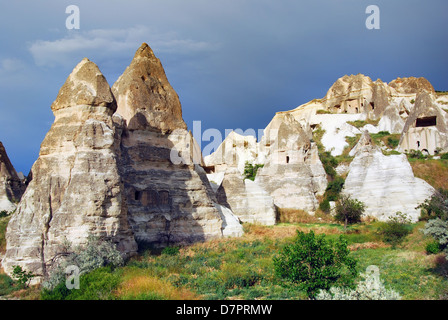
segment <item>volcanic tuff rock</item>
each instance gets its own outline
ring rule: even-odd
[[[394,214],[399,211],[408,215],[414,222],[417,221],[420,215],[420,210],[415,208],[422,202],[433,194],[434,190],[428,183],[414,176],[412,169],[405,154],[385,156],[378,147],[370,143],[369,134],[365,134],[363,140],[358,149],[354,158],[349,167],[349,172],[344,185],[343,193],[347,194],[365,203],[366,207],[364,216],[371,216],[383,221]]]
[[[8,212],[12,211],[16,208],[16,204],[20,201],[22,195],[25,190],[25,184],[23,180],[24,179],[20,179],[16,171],[10,161],[2,142],[0,142],[0,211],[4,210]]]
[[[255,181],[258,184],[274,199],[274,204],[280,208],[288,208],[305,210],[311,212],[317,210],[318,202],[315,196],[324,194],[327,183],[326,174],[319,158],[316,144],[310,141],[311,135],[309,132],[305,132],[300,124],[295,120],[293,116],[287,113],[277,113],[265,130],[265,134],[260,143],[269,146],[269,151],[264,167],[259,169]]]
[[[413,149],[425,151],[429,154],[433,154],[437,152],[437,148],[440,148],[444,152],[448,152],[448,120],[446,116],[446,112],[441,109],[437,104],[433,95],[427,91],[423,90],[416,96],[414,108],[410,112],[405,123],[399,145],[399,150],[403,151]]]
[[[434,93],[435,91],[431,83],[426,79],[422,77],[418,78],[414,77],[408,77],[406,78],[398,78],[390,82],[389,86],[395,89],[399,93],[411,94],[412,93],[416,94],[423,90]]]
[[[121,165],[129,214],[129,221],[138,243],[168,244],[172,242],[181,242],[186,243],[220,237],[223,233],[222,217],[215,205],[216,199],[207,179],[205,172],[200,166],[203,162],[200,150],[191,133],[186,130],[186,125],[182,118],[181,104],[176,93],[169,83],[161,64],[147,44],[143,44],[137,51],[131,63],[112,87],[118,105],[117,112],[126,120],[126,128],[123,135],[121,147]]]
[[[2,263],[6,272],[10,274],[15,264],[40,276],[34,280],[39,280],[47,273],[48,263],[61,249],[66,239],[74,245],[85,244],[89,235],[100,237],[114,242],[123,255],[128,256],[136,252],[137,246],[127,220],[127,209],[117,159],[120,149],[121,121],[118,116],[112,117],[117,105],[105,78],[94,63],[85,58],[77,65],[64,84],[52,106],[55,120],[50,130],[42,143],[39,155],[31,170],[32,178],[15,213],[10,220],[6,234],[7,244],[6,253]]]

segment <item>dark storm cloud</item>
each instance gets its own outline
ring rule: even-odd
[[[0,5],[0,119],[0,136],[17,170],[27,172],[37,157],[40,144],[53,121],[50,105],[73,67],[85,56],[97,63],[111,85],[130,63],[135,51],[142,42],[147,42],[162,61],[169,80],[179,95],[183,106],[183,117],[191,129],[193,120],[202,120],[202,129],[213,127],[223,131],[228,128],[263,129],[278,111],[291,109],[314,98],[321,98],[336,79],[346,74],[364,73],[374,80],[378,78],[388,82],[399,76],[425,76],[438,90],[447,90],[448,25],[445,16],[448,6],[445,0],[420,1],[414,0],[377,0],[373,2],[361,0],[315,0],[311,1],[235,0],[222,1],[196,0],[120,1],[116,0],[86,1],[56,1],[18,1]],[[371,4],[377,5],[381,11],[381,30],[367,30],[365,8]],[[81,19],[80,30],[65,29],[66,7],[73,4],[80,8]]]

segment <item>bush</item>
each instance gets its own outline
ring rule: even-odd
[[[429,199],[426,199],[423,203],[416,207],[416,209],[421,208],[421,215],[420,220],[427,220],[435,218],[439,218],[443,220],[448,220],[448,190],[443,189],[439,188]]]
[[[16,265],[17,266],[13,266],[12,278],[13,278],[21,285],[25,287],[28,287],[31,280],[31,279],[35,277],[35,275],[31,272],[23,270],[20,266]]]
[[[358,282],[356,288],[353,290],[342,288],[333,287],[328,291],[320,291],[316,298],[318,300],[401,300],[401,295],[393,290],[385,288],[384,282],[380,279],[379,274],[377,276],[373,273],[364,273],[366,274],[361,274],[362,280]]]
[[[0,211],[0,218],[4,218],[4,217],[8,216],[8,212],[4,210]]]
[[[325,198],[329,201],[337,201],[339,197],[339,195],[343,188],[345,181],[345,179],[340,176],[336,176],[333,180],[328,183],[325,194]]]
[[[52,291],[45,288],[44,287],[41,293],[41,299],[46,300],[103,300],[114,299],[113,292],[118,286],[120,282],[120,275],[117,273],[113,273],[111,267],[102,267],[80,276],[80,285],[79,289],[68,290],[64,282],[60,282]]]
[[[263,167],[265,165],[259,164],[257,164],[253,165],[246,161],[244,170],[243,175],[244,175],[244,179],[248,179],[254,181],[257,173],[258,169]]]
[[[402,243],[408,234],[410,234],[412,230],[412,226],[410,225],[410,221],[405,214],[401,213],[402,212],[398,212],[393,216],[389,217],[389,221],[381,223],[379,227],[379,232],[382,237],[384,242],[391,244],[393,248]]]
[[[178,247],[165,247],[162,251],[161,253],[163,254],[170,255],[178,255],[180,251],[180,248]]]
[[[49,267],[50,273],[43,283],[43,287],[49,290],[53,289],[61,283],[65,286],[66,275],[65,271],[67,267],[73,265],[79,267],[79,275],[83,275],[101,267],[108,266],[115,267],[123,265],[124,261],[120,253],[112,243],[91,236],[90,235],[86,246],[81,246],[71,249],[71,244],[67,242],[64,246],[63,251],[54,257],[53,264]]]
[[[429,254],[436,254],[440,252],[440,244],[436,241],[434,242],[428,243],[426,246],[426,253]]]
[[[344,222],[344,227],[346,228],[348,224],[352,224],[356,223],[361,222],[361,217],[365,210],[365,204],[357,199],[353,199],[347,195],[341,195],[336,205],[336,212],[335,219],[341,222]]]
[[[436,218],[438,219],[433,219],[428,221],[425,225],[424,229],[422,231],[424,234],[432,237],[438,242],[439,246],[439,250],[444,252],[448,254],[448,221],[440,220],[442,219]],[[448,260],[448,255],[447,258]]]
[[[319,205],[319,209],[324,212],[327,213],[329,213],[331,209],[329,201],[326,197]]]
[[[392,149],[396,148],[397,146],[398,148],[399,140],[399,139],[392,137],[388,137],[387,140],[387,146]]]
[[[357,261],[349,256],[350,252],[347,246],[347,242],[342,236],[335,241],[327,238],[324,234],[316,236],[312,230],[307,234],[297,231],[297,235],[292,244],[286,245],[278,256],[274,257],[274,266],[276,275],[299,287],[306,292],[309,298],[314,298],[319,290],[327,290],[334,286],[352,286],[357,275],[356,265]]]
[[[408,154],[407,154],[409,158],[416,159],[424,159],[427,157],[419,150],[410,150]]]
[[[448,153],[443,153],[445,154],[441,154],[440,157],[440,158],[444,160],[448,160]]]

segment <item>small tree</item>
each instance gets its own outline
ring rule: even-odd
[[[344,222],[344,228],[346,229],[348,224],[352,224],[356,223],[361,222],[361,217],[365,210],[365,204],[357,199],[353,199],[348,195],[340,195],[338,202],[336,204],[336,212],[335,219],[341,222]]]
[[[327,239],[324,234],[316,236],[312,230],[307,234],[297,231],[297,235],[293,243],[285,246],[280,254],[274,258],[274,264],[276,275],[292,283],[297,285],[307,292],[309,298],[314,298],[320,290],[327,290],[334,286],[353,286],[354,280],[358,273],[356,269],[357,261],[349,256],[350,252],[347,246],[346,240],[341,236],[336,241]]]
[[[23,270],[20,266],[16,265],[13,267],[12,279],[13,277],[17,282],[25,287],[28,287],[31,280],[31,279],[35,277],[35,276],[32,272]]]

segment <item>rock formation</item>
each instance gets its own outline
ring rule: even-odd
[[[137,51],[131,63],[112,87],[118,105],[117,112],[124,118],[126,125],[121,144],[121,165],[128,208],[129,221],[138,243],[187,243],[221,237],[223,225],[221,214],[215,206],[216,200],[205,173],[201,167],[202,157],[190,132],[186,130],[186,125],[182,118],[181,105],[177,95],[169,83],[161,64],[147,44],[143,44]]]
[[[275,224],[276,218],[276,212],[272,197],[256,183],[249,179],[244,179],[243,175],[246,163],[253,164],[259,164],[264,158],[263,151],[259,146],[254,136],[243,136],[234,131],[231,131],[215,152],[205,158],[205,163],[208,169],[214,172],[208,174],[209,179],[212,187],[215,191],[218,202],[228,208],[243,222],[271,225]]]
[[[117,156],[120,151],[121,122],[119,117],[112,117],[117,106],[107,81],[94,63],[85,58],[77,65],[64,84],[51,107],[55,117],[54,123],[42,143],[39,155],[31,170],[32,178],[15,213],[10,220],[6,234],[7,244],[6,253],[2,263],[6,272],[11,273],[13,266],[17,265],[38,275],[40,280],[47,272],[47,263],[60,251],[66,239],[74,245],[86,244],[89,234],[115,242],[123,255],[128,256],[136,252],[137,246],[127,220],[127,207],[123,194],[124,188],[120,175]]]
[[[431,83],[426,79],[422,77],[418,78],[414,77],[409,77],[405,78],[398,78],[390,82],[389,86],[395,89],[398,93],[409,94],[417,94],[423,90],[434,93],[435,91]]]
[[[420,215],[420,210],[415,208],[422,202],[433,194],[434,190],[428,183],[414,176],[412,169],[404,154],[387,156],[382,153],[379,147],[373,145],[368,134],[364,133],[356,150],[355,157],[349,167],[349,172],[345,182],[343,192],[365,203],[366,207],[364,216],[371,216],[384,221],[389,217],[399,211],[408,215],[414,222],[417,221]]]
[[[431,154],[437,153],[439,149],[444,152],[448,152],[448,123],[445,115],[446,113],[436,104],[433,96],[427,91],[421,91],[417,96],[415,100],[415,105],[408,116],[405,124],[403,130],[399,145],[399,150],[403,151],[408,150],[419,150]]]
[[[264,167],[259,169],[255,180],[274,200],[274,204],[278,207],[284,209],[298,209],[307,211],[311,213],[317,209],[318,205],[316,195],[322,195],[327,185],[326,174],[319,158],[316,144],[311,142],[311,133],[305,132],[300,124],[295,120],[293,116],[287,113],[278,113],[266,128],[265,133],[260,143],[266,146],[270,146],[268,155]]]
[[[7,154],[2,142],[0,142],[0,211],[4,211],[11,212],[16,209],[16,205],[20,200],[25,189],[25,184],[24,179],[21,179],[14,168]]]

